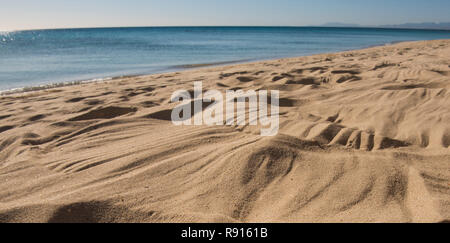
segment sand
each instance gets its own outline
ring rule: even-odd
[[[0,96],[0,222],[444,222],[450,220],[450,56],[450,40],[410,42],[355,51],[188,70],[182,72],[115,79],[107,82],[92,83]],[[261,137],[257,126],[173,126],[169,114],[176,104],[170,102],[171,93],[180,89],[193,90],[193,81],[202,81],[204,90],[214,89],[223,91],[233,89],[280,90],[280,131],[276,137]]]

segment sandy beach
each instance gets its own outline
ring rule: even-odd
[[[445,222],[450,220],[450,67],[450,40],[407,42],[361,50],[215,67],[206,67],[171,73],[132,77],[0,96],[0,222]],[[170,114],[176,104],[169,101],[173,92],[182,89],[192,91],[194,81],[202,81],[204,90],[280,90],[280,133],[273,137],[261,137],[259,126],[173,126]]]

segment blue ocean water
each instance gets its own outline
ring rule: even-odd
[[[178,70],[180,65],[231,62],[240,62],[306,55],[356,49],[402,41],[441,39],[450,39],[450,31],[355,28],[291,27],[149,27],[147,28],[103,28],[81,29],[37,30],[8,32],[0,32],[0,90],[4,90],[28,86],[129,75],[147,74]]]

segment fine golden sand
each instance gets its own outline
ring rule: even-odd
[[[175,73],[123,78],[100,83],[91,83],[32,92],[0,96],[0,222],[444,222],[450,220],[450,56],[450,40],[404,43],[355,51],[192,70]],[[169,102],[173,91],[181,89],[192,90],[194,81],[203,81],[203,90],[280,90],[280,132],[276,137],[261,137],[259,127],[213,126],[173,126],[169,115],[176,104]]]

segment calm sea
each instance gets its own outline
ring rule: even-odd
[[[146,74],[178,70],[182,69],[182,65],[233,62],[241,62],[306,55],[355,49],[403,41],[442,39],[450,39],[450,31],[420,30],[401,30],[354,28],[277,27],[276,27],[151,27],[147,28],[104,28],[82,29],[40,30],[7,32],[0,32],[0,90],[4,90],[28,86],[130,75]]]

